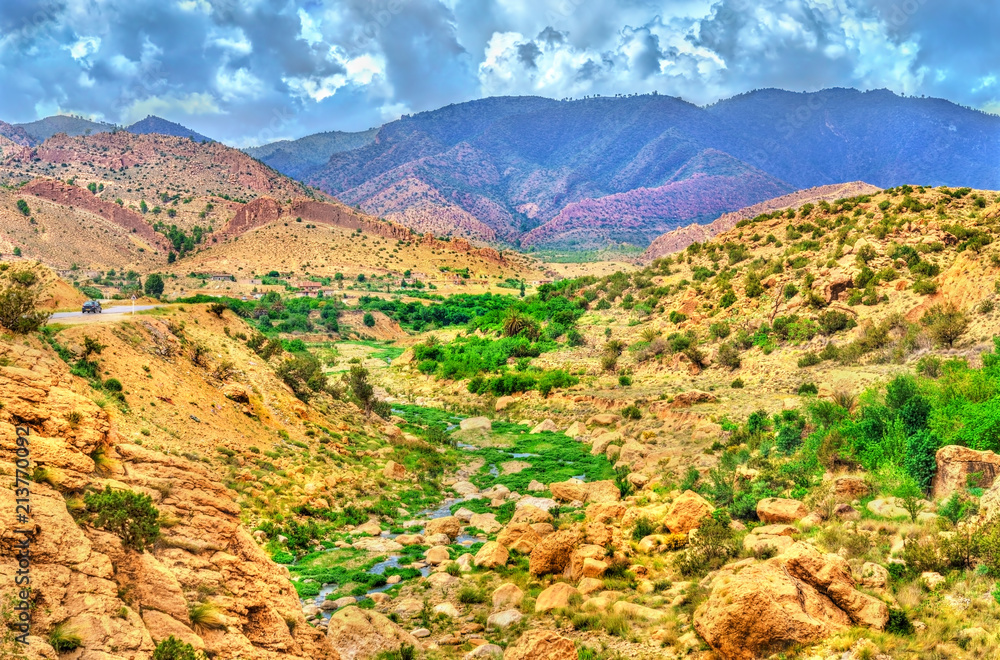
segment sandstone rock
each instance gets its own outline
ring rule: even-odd
[[[936,572],[926,571],[921,574],[921,580],[930,591],[934,591],[947,580],[942,575]]]
[[[620,501],[621,497],[620,490],[613,480],[601,480],[603,481],[588,482],[586,485],[586,497],[584,501],[588,503],[611,503]]]
[[[588,544],[583,544],[576,548],[571,552],[568,564],[564,571],[564,575],[574,581],[585,576],[594,577],[598,576],[592,572],[599,570],[598,566],[592,564],[590,569],[592,573],[588,575],[586,566],[587,560],[600,561],[606,556],[606,552],[603,546]],[[601,567],[607,568],[605,563],[601,561]],[[604,574],[602,569],[599,574]]]
[[[424,544],[429,546],[448,545],[453,541],[447,534],[437,533],[425,537]]]
[[[360,533],[367,534],[371,536],[379,536],[382,530],[380,524],[374,520],[370,520],[354,529],[354,533]]]
[[[383,473],[386,478],[396,480],[400,480],[405,478],[407,474],[405,467],[393,461],[388,461],[383,470]]]
[[[886,568],[878,564],[871,562],[865,562],[861,570],[861,581],[864,586],[873,589],[886,589],[889,579],[889,573]]]
[[[909,514],[907,510],[901,506],[897,498],[881,498],[870,501],[867,505],[868,510],[876,515],[887,518],[909,518]]]
[[[478,567],[489,569],[493,569],[507,564],[509,557],[508,549],[496,541],[491,541],[484,544],[475,557],[474,564]]]
[[[453,540],[459,536],[461,532],[461,521],[452,515],[440,518],[434,519],[428,522],[425,529],[425,536],[429,536],[440,533],[446,535]]]
[[[492,614],[488,617],[486,625],[487,629],[498,629],[506,628],[520,622],[523,618],[522,613],[516,609],[508,609]]]
[[[472,563],[474,560],[474,556],[470,553],[465,553],[458,558],[456,562],[462,572],[467,572],[471,571],[472,567]]]
[[[231,400],[241,403],[249,403],[249,393],[247,389],[244,385],[236,383],[228,383],[223,387],[222,392],[225,397]]]
[[[504,660],[577,660],[577,653],[573,641],[563,637],[552,631],[535,629],[525,632],[514,644],[509,647],[504,654]]]
[[[532,480],[527,487],[528,492],[542,492],[546,490],[545,485],[535,480]]]
[[[604,561],[591,558],[584,558],[582,572],[583,575],[590,578],[599,578],[603,577],[609,565]]]
[[[463,507],[455,511],[453,515],[461,521],[468,524],[474,514],[474,512],[464,507]]]
[[[587,520],[608,524],[621,520],[626,511],[625,504],[617,503],[597,503],[589,505],[586,510],[586,516]]]
[[[469,522],[470,526],[481,530],[489,534],[496,533],[504,527],[496,520],[496,514],[490,513],[486,514],[475,514],[471,517]]]
[[[417,534],[402,534],[395,538],[396,542],[403,546],[417,545],[421,545],[424,543],[424,539],[423,535]]]
[[[536,613],[546,612],[551,610],[569,607],[572,598],[581,596],[578,590],[565,582],[558,582],[544,590],[539,594],[536,600],[535,609]]]
[[[621,440],[621,435],[616,432],[611,433],[604,433],[595,437],[593,441],[590,453],[594,456],[605,454],[611,445]]]
[[[650,554],[674,551],[685,546],[688,540],[686,534],[655,534],[644,537],[639,543],[637,547],[639,552],[643,554]]]
[[[870,490],[869,484],[863,477],[847,475],[834,478],[832,487],[834,495],[839,499],[844,499],[848,500],[859,499],[869,494]]]
[[[610,426],[617,423],[621,418],[619,415],[611,413],[602,413],[591,417],[587,421],[587,426]]]
[[[978,482],[971,485],[988,489],[993,485],[1000,470],[1000,456],[990,451],[978,451],[965,447],[954,445],[947,445],[939,449],[936,454],[937,470],[934,477],[932,489],[934,498],[945,498],[955,491],[965,489],[972,474],[979,473]]]
[[[452,485],[452,488],[459,494],[465,497],[468,497],[479,493],[479,489],[473,483],[466,481],[460,481]]]
[[[590,577],[584,577],[578,584],[577,588],[580,593],[584,595],[588,595],[603,590],[604,586],[603,580]]]
[[[669,408],[681,408],[690,407],[697,404],[706,403],[716,403],[717,397],[711,393],[697,390],[693,390],[675,395],[673,401],[669,404]]]
[[[521,604],[524,595],[522,590],[514,584],[510,583],[506,583],[495,589],[492,595],[492,605],[495,610],[500,610],[506,608],[516,608]]]
[[[142,620],[151,637],[155,640],[162,640],[172,636],[185,643],[190,644],[197,650],[204,650],[205,646],[203,639],[185,624],[165,613],[150,609],[142,612]]]
[[[570,560],[570,556],[578,541],[578,534],[573,530],[560,530],[545,537],[537,544],[531,553],[529,560],[529,572],[533,575],[537,576],[549,574],[558,574],[564,571]]]
[[[454,619],[459,617],[460,613],[456,607],[456,606],[450,603],[441,603],[433,607],[433,612],[436,614],[443,614],[448,617]]]
[[[354,606],[341,609],[331,617],[327,631],[327,638],[342,660],[364,660],[386,651],[395,651],[404,645],[416,646],[418,642],[414,637],[384,616],[372,610],[362,610]]]
[[[411,597],[409,598],[404,598],[396,603],[398,604],[392,610],[398,615],[405,617],[412,617],[416,615],[422,610],[423,606],[422,602],[416,598]]]
[[[437,589],[447,589],[459,583],[459,579],[444,572],[438,572],[429,576],[426,580],[431,587]]]
[[[794,522],[806,516],[809,512],[805,505],[798,500],[779,498],[766,498],[758,502],[757,509],[758,518],[765,523],[789,523]]]
[[[587,543],[603,547],[607,546],[614,541],[616,529],[601,522],[588,522],[585,527],[585,535]]]
[[[503,649],[496,644],[486,643],[478,646],[463,656],[469,660],[485,658],[498,658],[503,656]]]
[[[554,499],[548,498],[544,498],[527,496],[520,499],[515,506],[515,514],[511,521],[524,522],[546,522],[552,518],[548,514],[549,510],[558,506]],[[518,514],[527,507],[531,507],[543,511],[548,517],[544,519],[525,520],[524,516],[528,514],[521,514],[522,518],[518,518]]]
[[[549,489],[554,499],[565,502],[582,501],[586,500],[588,493],[588,488],[584,481],[576,479],[572,479],[562,482],[557,482],[549,484]]]
[[[586,433],[586,426],[578,421],[574,421],[566,430],[564,434],[572,438],[576,438]]]
[[[528,523],[516,523],[512,522],[500,532],[496,540],[505,547],[512,551],[522,554],[530,554],[541,538]]]
[[[481,430],[490,431],[492,428],[492,424],[490,419],[486,417],[473,417],[464,419],[460,423],[460,429],[464,431],[473,430]]]
[[[424,628],[417,628],[410,633],[415,638],[419,639],[428,637],[432,634],[428,629]]]
[[[500,412],[504,411],[512,404],[517,400],[513,397],[509,396],[503,396],[498,398],[495,404],[495,411]]]
[[[794,541],[789,536],[762,534],[756,533],[756,529],[754,533],[748,534],[743,541],[744,548],[752,552],[761,552],[768,548],[772,548],[776,553],[780,553],[793,545]]]
[[[686,533],[699,527],[703,519],[714,511],[714,507],[705,499],[692,491],[688,490],[679,496],[671,503],[663,522],[670,531],[675,534]]]
[[[621,447],[617,457],[620,462],[634,468],[641,466],[643,459],[647,453],[646,446],[634,441],[628,441]]]
[[[663,618],[665,614],[663,611],[624,601],[618,601],[612,607],[612,611],[617,614],[622,614],[629,618],[642,620],[650,622],[658,621]]]
[[[425,559],[428,564],[435,565],[444,563],[450,560],[449,549],[445,546],[436,546],[428,549],[425,554]]]
[[[547,432],[558,432],[558,427],[551,419],[547,419],[535,426],[530,432],[531,434],[535,434]]]

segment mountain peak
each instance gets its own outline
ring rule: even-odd
[[[147,117],[125,128],[125,130],[134,134],[158,134],[179,137],[187,137],[198,142],[208,142],[214,140],[182,125],[162,118],[154,115],[148,115]]]

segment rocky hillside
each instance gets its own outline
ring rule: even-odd
[[[332,155],[366,146],[374,141],[378,128],[360,132],[348,132],[334,131],[314,134],[295,140],[283,140],[256,147],[246,148],[246,153],[288,176],[304,181],[315,171],[326,165]]]
[[[733,229],[740,221],[750,219],[765,213],[799,207],[807,203],[817,204],[821,201],[832,202],[839,199],[877,193],[879,189],[863,182],[824,186],[803,190],[749,206],[734,212],[724,214],[709,224],[693,224],[669,231],[657,237],[643,253],[642,257],[645,262],[683,250],[693,243],[704,242],[723,232]]]
[[[209,138],[180,124],[163,119],[155,116],[150,115],[145,118],[128,126],[124,129],[130,133],[140,135],[155,134],[187,138],[197,142],[210,142],[212,138]]]

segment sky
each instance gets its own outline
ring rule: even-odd
[[[1000,2],[987,0],[285,0],[0,0],[0,118],[14,124],[64,112],[124,125],[155,114],[235,146],[249,146],[331,130],[363,130],[409,114],[491,95],[537,95],[555,98],[658,92],[703,105],[749,90],[770,87],[806,92],[830,87],[887,88],[899,94],[934,96],[1000,114],[1000,41],[991,34],[1000,22]]]

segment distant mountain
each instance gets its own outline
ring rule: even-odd
[[[95,122],[78,117],[63,115],[56,115],[32,122],[13,125],[21,129],[37,142],[41,142],[59,133],[64,133],[70,136],[77,136],[111,132],[115,130],[115,126],[111,124]]]
[[[192,139],[197,142],[209,142],[213,140],[180,124],[151,115],[123,129],[137,135],[157,134],[178,137],[184,137]]]
[[[645,246],[658,234],[695,222],[709,222],[726,213],[803,188],[863,179],[882,188],[906,183],[1000,189],[1000,118],[939,100],[900,97],[888,92],[836,89],[807,94],[762,89],[702,109],[678,99],[655,95],[561,101],[531,97],[488,98],[409,116],[383,126],[370,144],[333,154],[325,165],[312,171],[275,159],[274,168],[300,178],[354,206],[423,231],[448,233],[513,244],[581,248],[621,241]]]
[[[35,140],[20,127],[14,126],[0,120],[0,135],[12,143],[22,146],[31,146],[35,144]]]
[[[315,134],[293,141],[285,140],[245,149],[246,153],[288,176],[300,179],[308,177],[311,173],[325,165],[333,154],[356,149],[369,145],[374,141],[378,128],[362,132],[341,132],[337,131]]]

